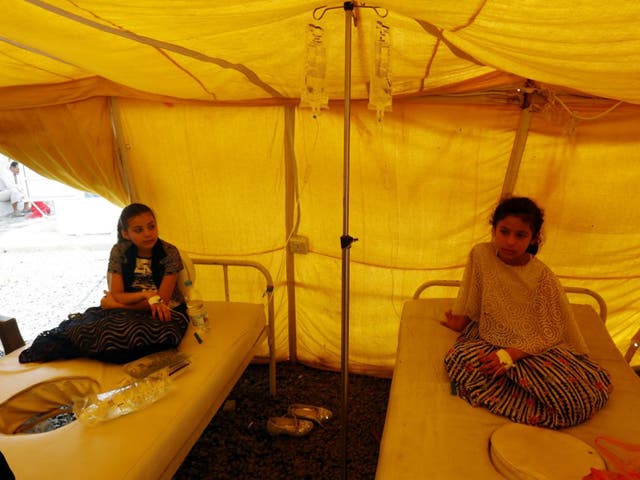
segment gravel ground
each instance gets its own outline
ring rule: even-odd
[[[91,306],[98,305],[106,287],[106,270],[110,249],[115,241],[115,235],[101,234],[66,235],[57,232],[55,216],[30,219],[0,217],[0,314],[16,318],[23,338],[28,342],[34,339],[40,332],[57,326],[70,313],[80,312]]]
[[[268,367],[264,365],[250,365],[228,397],[226,407],[218,412],[182,464],[173,480],[215,479],[252,480],[336,480],[342,478],[350,480],[371,480],[375,478],[380,439],[383,429],[391,380],[350,374],[349,390],[346,458],[344,454],[344,434],[341,407],[342,375],[338,372],[323,371],[302,365],[285,362],[278,364],[277,377],[278,396],[271,398],[268,393]],[[299,403],[323,406],[335,414],[324,426],[316,426],[306,437],[270,436],[265,428],[268,417],[286,415],[288,405]]]

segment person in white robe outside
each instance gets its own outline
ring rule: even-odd
[[[20,217],[31,211],[30,203],[27,199],[23,191],[17,182],[17,176],[20,171],[18,163],[14,161],[12,161],[7,169],[2,169],[0,172],[0,201],[9,201],[13,211],[11,214],[14,217]]]

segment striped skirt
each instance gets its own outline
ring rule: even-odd
[[[99,307],[90,307],[85,312],[69,315],[68,319],[60,323],[57,327],[40,333],[28,348],[19,353],[19,363],[44,362],[82,357],[120,364],[132,361],[149,354],[178,347],[188,327],[188,320],[186,314],[186,306],[182,304],[171,311],[171,320],[166,322],[153,318],[149,311],[122,309],[103,310]]]
[[[611,386],[609,375],[604,369],[586,357],[577,355],[564,348],[555,347],[536,355],[529,356],[519,360],[503,375],[495,377],[485,375],[479,371],[478,357],[499,349],[480,338],[476,322],[472,322],[456,341],[445,357],[445,367],[451,381],[455,384],[459,396],[474,406],[481,406],[498,415],[504,416],[515,422],[555,429],[577,425],[589,419],[607,403]]]

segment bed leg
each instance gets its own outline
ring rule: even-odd
[[[272,397],[276,397],[276,354],[275,341],[273,333],[273,330],[270,330],[268,338],[269,356],[269,390]]]
[[[267,339],[269,354],[269,385],[270,395],[275,398],[276,394],[276,355],[275,332],[275,311],[273,295],[273,282],[268,274],[266,270],[267,280],[267,286],[266,293],[268,296],[268,305],[267,309],[268,321]]]
[[[276,395],[276,364],[275,359],[270,359],[269,374],[269,383],[270,395],[273,397],[277,396]]]

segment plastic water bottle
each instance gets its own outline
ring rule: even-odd
[[[195,287],[190,280],[185,280],[186,293],[187,313],[192,324],[197,330],[202,331],[208,330],[208,314],[204,306],[204,302],[200,293]]]
[[[81,422],[91,426],[140,410],[155,402],[167,394],[171,384],[171,380],[167,369],[162,369],[145,378],[137,380],[122,387],[100,393],[90,395],[74,403],[73,409],[76,416]]]

